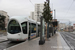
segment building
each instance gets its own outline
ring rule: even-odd
[[[66,25],[65,30],[65,31],[69,31],[69,25]]]
[[[75,24],[73,24],[73,29],[75,32]]]
[[[39,22],[40,22],[40,18],[42,15],[43,10],[44,8],[44,4],[35,4],[35,13],[34,17],[35,15],[35,20]]]
[[[34,12],[31,12],[30,16],[28,17],[31,19],[35,20],[34,17]]]
[[[59,30],[63,29],[63,31],[66,27],[66,24],[64,23],[59,23]]]
[[[30,14],[29,18],[34,20],[38,22],[40,22],[40,18],[42,15],[42,13],[44,8],[44,4],[35,4],[35,8],[34,12],[31,12],[31,16]]]
[[[5,20],[5,28],[7,28],[7,25],[9,18],[10,17],[6,14],[8,13],[2,10],[0,10],[0,15],[2,15],[6,17]]]

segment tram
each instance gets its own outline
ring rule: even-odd
[[[40,29],[39,31],[40,27],[40,23],[28,18],[29,17],[19,16],[12,16],[14,17],[10,17],[7,27],[7,39],[11,41],[24,41],[28,39],[31,39],[40,35],[39,34]]]

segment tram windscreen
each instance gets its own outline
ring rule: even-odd
[[[11,20],[8,25],[8,32],[12,34],[15,34],[21,32],[21,30],[20,26],[18,22],[14,20]]]

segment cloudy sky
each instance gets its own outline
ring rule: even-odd
[[[31,0],[31,2],[29,0],[0,0],[0,10],[3,10],[7,12],[9,16],[29,16],[30,15],[30,12],[34,11],[34,6],[36,3],[44,3],[45,0]],[[70,21],[74,23],[75,22],[75,0],[49,0],[52,1],[50,2],[50,7],[51,7],[51,9],[53,10],[53,9],[56,9],[56,18],[60,20],[60,19],[64,21]],[[65,20],[63,20],[64,18]],[[31,3],[32,2],[32,3]]]

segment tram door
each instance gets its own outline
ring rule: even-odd
[[[40,33],[40,25],[38,25],[38,37]]]
[[[31,24],[29,22],[29,29],[28,40],[30,40],[31,30]]]
[[[29,23],[29,34],[28,39],[34,39],[32,38],[36,37],[36,24],[32,23]]]
[[[21,22],[22,30],[23,30],[22,39],[24,39],[28,37],[27,30],[27,22],[23,22],[22,24]]]

